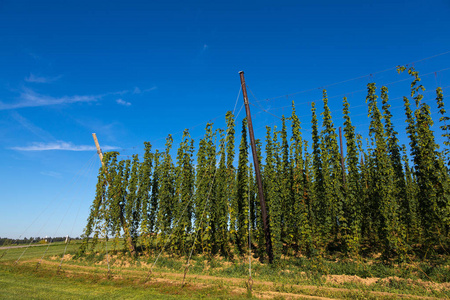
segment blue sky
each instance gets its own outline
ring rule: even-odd
[[[248,85],[257,138],[265,138],[265,125],[281,125],[275,116],[290,115],[289,103],[294,100],[303,125],[305,138],[309,140],[310,102],[321,99],[321,87],[327,86],[335,126],[342,126],[341,102],[344,95],[348,96],[354,123],[361,134],[367,136],[368,124],[365,102],[365,85],[373,80],[379,85],[388,84],[396,127],[402,143],[407,143],[401,97],[409,93],[409,80],[407,74],[398,75],[392,67],[411,62],[422,75],[426,89],[425,98],[433,108],[434,90],[437,86],[448,87],[450,82],[450,1],[300,1],[14,1],[0,0],[0,206],[0,237],[81,235],[94,194],[98,164],[91,133],[96,132],[103,150],[118,149],[124,157],[142,151],[144,141],[150,141],[155,149],[163,149],[167,134],[174,133],[175,145],[179,144],[183,128],[189,128],[197,144],[207,121],[213,120],[217,127],[223,127],[225,111],[233,110],[240,86],[238,71],[244,70]],[[242,95],[237,106],[242,106]]]

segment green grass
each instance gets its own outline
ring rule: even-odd
[[[57,297],[63,299],[147,298],[156,299],[235,299],[247,296],[246,283],[248,276],[248,258],[238,258],[232,261],[217,257],[197,256],[192,257],[185,288],[180,288],[186,258],[166,255],[161,255],[149,281],[144,280],[151,264],[155,261],[156,254],[149,257],[141,256],[134,260],[120,252],[108,250],[112,279],[107,276],[106,252],[92,253],[74,260],[64,260],[62,266],[63,274],[57,274],[58,266],[65,247],[64,242],[49,245],[30,247],[24,252],[25,248],[5,249],[0,248],[0,256],[7,250],[6,254],[0,261],[0,299],[45,299]],[[252,264],[252,274],[255,281],[254,292],[279,292],[274,297],[283,298],[285,292],[299,295],[320,296],[344,299],[396,299],[402,294],[431,297],[442,298],[450,298],[449,288],[440,288],[429,281],[440,283],[449,281],[450,275],[448,260],[444,259],[399,265],[388,265],[376,260],[355,261],[345,260],[295,258],[291,257],[273,265],[262,264],[255,260]],[[355,275],[361,278],[371,278],[376,277],[381,279],[369,285],[359,282],[347,282],[333,283],[326,280],[326,275],[342,275]],[[77,253],[79,242],[68,245],[66,253],[73,255]],[[44,255],[43,264],[36,269],[36,264]],[[18,265],[13,263],[22,255]]]
[[[58,242],[58,243],[38,245],[34,244],[28,247],[6,249],[6,247],[0,247],[0,257],[2,257],[1,261],[5,261],[17,260],[20,256],[22,260],[37,258],[41,258],[45,253],[45,257],[57,255],[61,256],[64,252],[65,246],[64,242]],[[71,242],[67,247],[67,253],[75,253],[79,247],[79,243],[75,242]]]
[[[147,282],[140,280],[137,281],[132,278],[115,279],[111,280],[107,279],[105,272],[93,272],[79,276],[72,276],[68,274],[56,274],[55,270],[47,267],[41,267],[38,271],[34,271],[32,267],[23,265],[12,268],[6,268],[0,265],[0,286],[1,294],[0,298],[5,299],[118,299],[229,299],[242,298],[242,294],[231,293],[226,287],[217,285],[202,287],[189,286],[189,284],[183,289],[179,283],[170,284],[166,282],[151,281]]]
[[[33,273],[26,273],[6,271],[0,269],[0,287],[2,299],[149,299],[174,299],[179,297],[161,294],[159,291],[148,288],[137,289],[133,287],[116,286],[104,283],[92,283],[67,279],[56,276],[48,277],[41,277]]]
[[[117,280],[109,280],[106,275],[107,266],[101,266],[88,270],[87,274],[70,276],[71,269],[75,266],[90,266],[94,262],[104,259],[106,254],[94,255],[85,260],[63,261],[62,274],[57,273],[59,263],[65,248],[65,243],[56,243],[50,245],[36,246],[10,249],[0,248],[0,255],[6,253],[0,261],[0,281],[1,299],[127,299],[232,299],[241,298],[242,295],[230,292],[226,287],[215,285],[207,287],[187,287],[182,289],[178,283],[173,284],[137,281],[132,278],[125,278]],[[76,243],[68,245],[66,254],[75,255],[80,244]],[[179,262],[165,258],[161,262],[172,268],[179,265]],[[36,264],[44,255],[43,264],[36,269]],[[54,262],[53,266],[46,266],[47,262]],[[116,268],[112,268],[114,275],[118,273]],[[19,264],[14,264],[20,256]],[[111,258],[111,263],[115,260]]]

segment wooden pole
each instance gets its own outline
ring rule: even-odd
[[[255,175],[257,182],[258,188],[258,192],[262,214],[263,223],[265,235],[266,246],[266,250],[268,257],[269,263],[272,264],[273,262],[273,252],[271,240],[270,225],[267,218],[267,213],[265,200],[262,186],[262,182],[260,174],[259,163],[257,154],[253,128],[250,110],[245,82],[244,75],[244,71],[239,71],[240,76],[241,84],[243,95],[247,118],[248,127],[251,144],[253,158],[255,169]]]
[[[99,144],[96,134],[97,133],[92,133],[93,138],[96,146],[97,152],[101,161],[103,167],[104,167],[103,156],[102,151]]]
[[[97,138],[96,133],[92,133],[93,138],[96,146],[97,152],[101,161],[104,172],[107,177],[108,173],[105,167],[103,160],[103,154],[101,149]],[[130,250],[132,256],[135,256],[136,252],[136,247],[133,242],[131,236],[128,236],[128,239],[127,239]],[[120,217],[120,220],[122,227],[125,232],[128,231],[127,225],[124,219],[123,213],[121,209]],[[106,184],[109,185],[108,178],[106,178]]]

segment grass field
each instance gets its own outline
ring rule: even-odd
[[[218,257],[210,258],[203,256],[194,257],[183,284],[185,259],[176,257],[161,256],[149,277],[150,265],[155,261],[155,257],[142,256],[135,260],[109,249],[108,254],[100,252],[75,259],[74,255],[80,245],[75,243],[68,246],[63,261],[61,258],[66,246],[63,242],[50,245],[6,249],[0,247],[0,287],[2,299],[47,299],[51,298],[66,299],[191,299],[239,299],[244,297],[282,299],[450,299],[450,271],[448,262],[443,259],[414,264],[396,265],[385,265],[375,260],[363,261],[311,260],[299,257],[283,260],[277,265],[269,266],[252,259],[252,270],[253,280],[251,293],[248,288],[248,257],[229,261]]]

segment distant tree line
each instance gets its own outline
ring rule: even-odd
[[[55,238],[49,237],[44,238],[38,237],[32,237],[28,238],[24,237],[23,239],[19,239],[3,238],[0,237],[0,246],[14,245],[18,245],[34,243],[38,243],[42,241],[53,242],[58,242],[65,241],[67,237],[53,237]],[[79,240],[82,238],[78,237],[74,238],[68,237],[72,240]]]
[[[344,96],[343,103],[344,132],[346,148],[345,159],[342,166],[337,134],[328,104],[327,91],[323,90],[323,108],[320,126],[315,102],[311,104],[312,142],[311,148],[301,134],[302,127],[293,102],[291,117],[282,117],[281,128],[268,127],[263,150],[261,141],[257,140],[258,158],[260,162],[275,259],[280,259],[282,255],[294,255],[321,256],[338,252],[350,257],[381,253],[384,259],[405,260],[409,254],[426,255],[449,252],[450,202],[449,149],[450,145],[449,118],[446,114],[442,89],[436,88],[436,104],[440,112],[439,129],[444,141],[440,148],[431,129],[433,123],[429,105],[422,100],[424,88],[420,82],[419,73],[412,68],[398,67],[397,72],[408,72],[412,79],[409,97],[403,97],[409,145],[400,145],[392,120],[387,86],[383,86],[378,91],[375,83],[368,83],[366,100],[369,120],[369,136],[365,138],[357,134],[351,120],[349,103]],[[181,255],[189,254],[192,248],[194,253],[219,254],[227,257],[244,254],[248,251],[248,237],[251,236],[253,255],[265,259],[265,245],[258,195],[249,154],[246,118],[242,123],[242,132],[235,166],[235,118],[229,111],[226,115],[226,129],[214,129],[210,122],[196,152],[189,131],[185,130],[174,160],[170,154],[173,144],[172,136],[167,136],[165,152],[152,151],[150,143],[145,142],[145,151],[142,161],[135,154],[131,159],[119,160],[119,152],[107,152],[104,156],[104,168],[100,168],[95,196],[84,233],[81,252],[92,250],[102,237],[110,237],[116,249],[122,248],[134,255],[139,251],[158,252],[165,246],[166,251]]]

